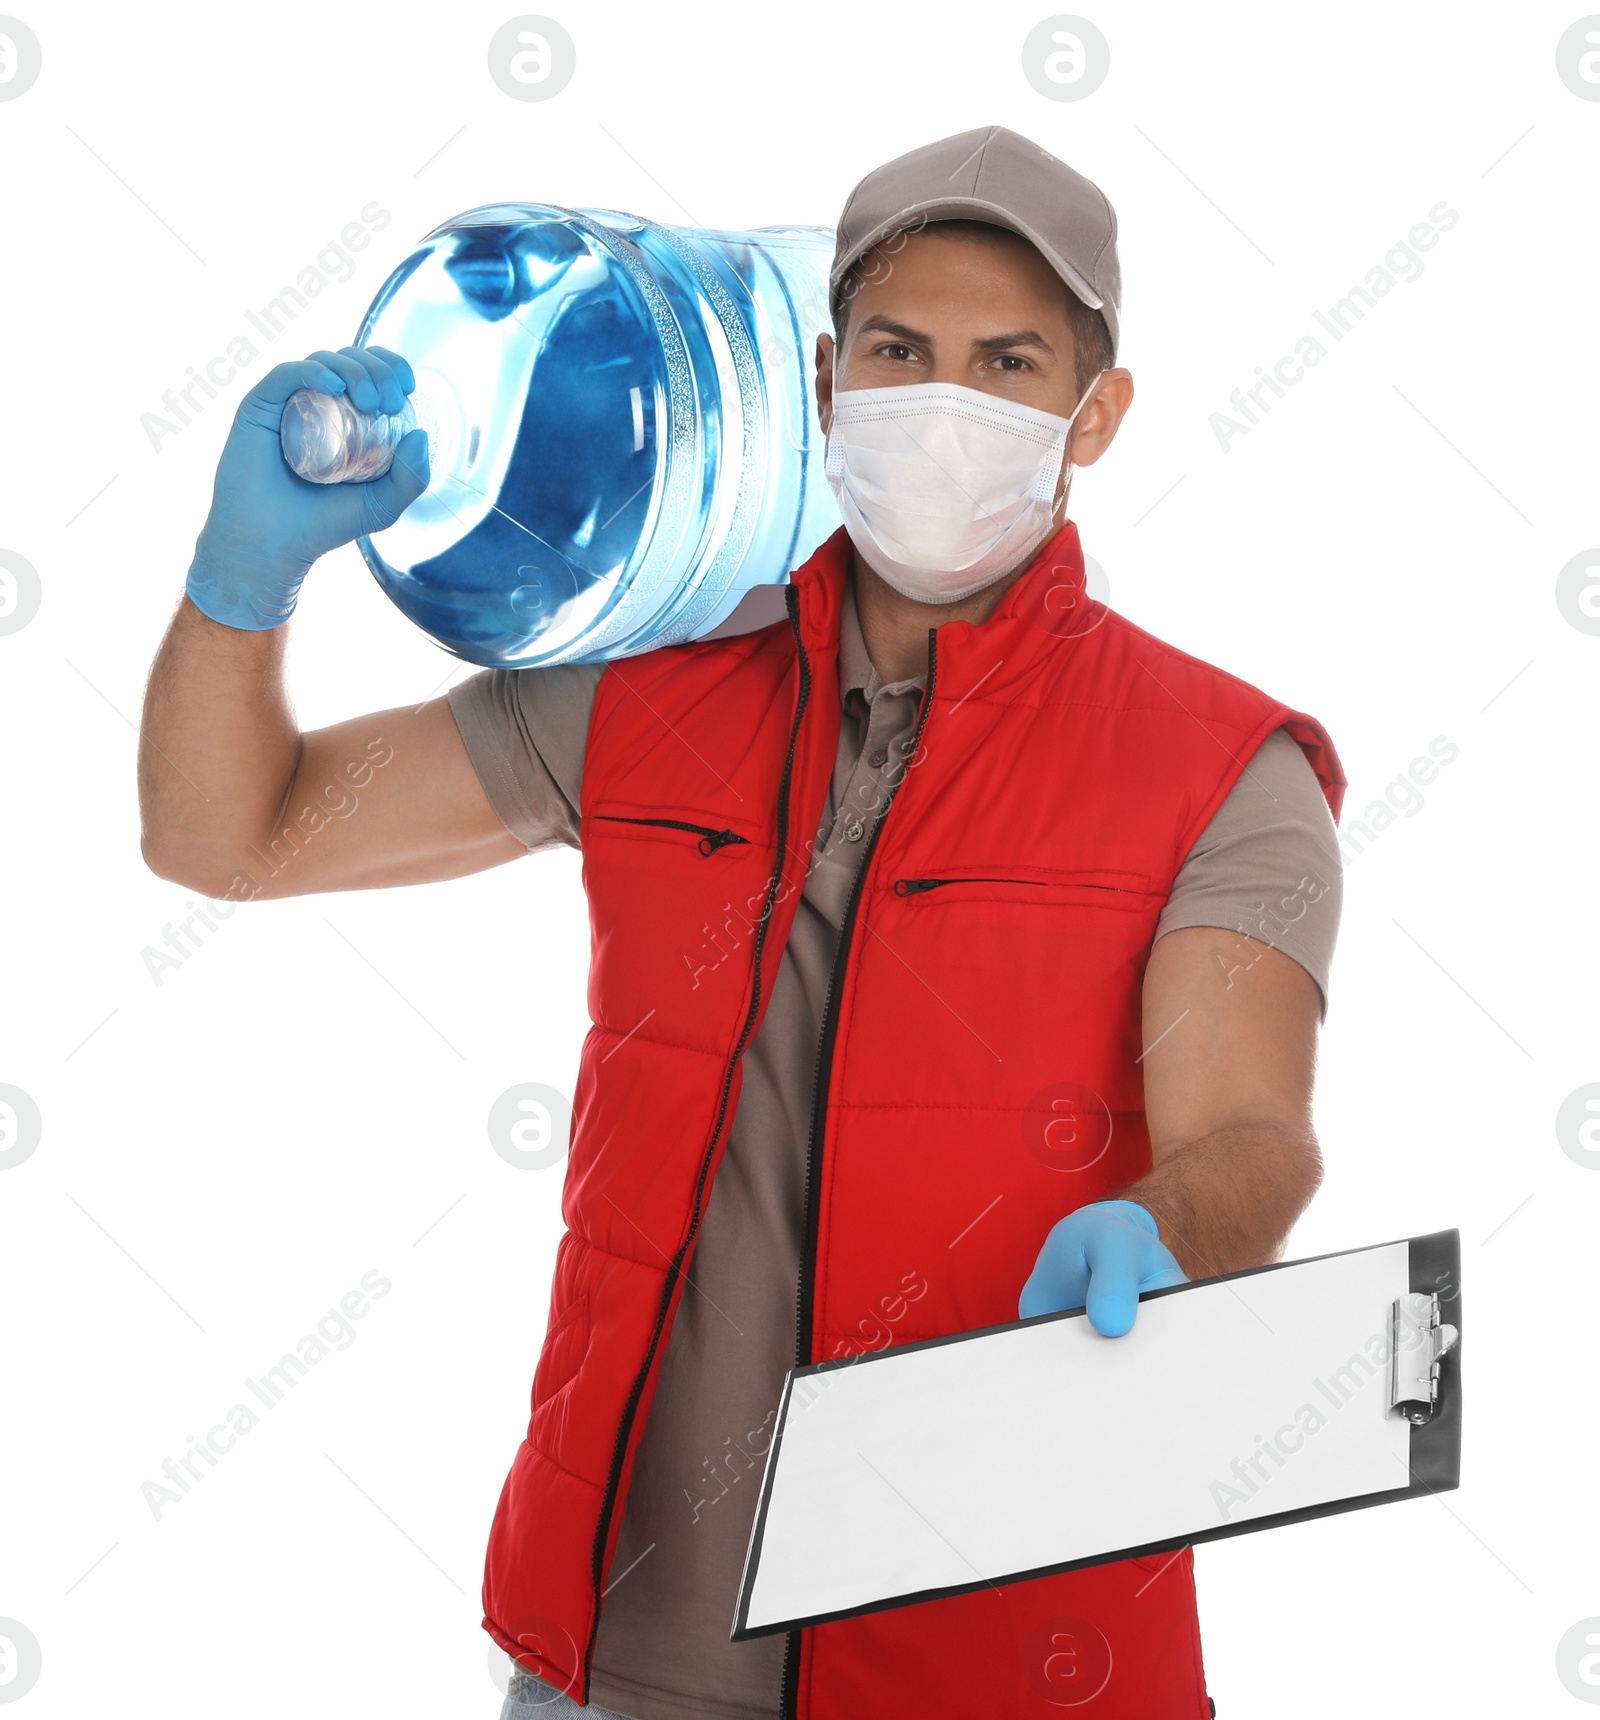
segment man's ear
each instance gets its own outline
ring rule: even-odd
[[[1092,394],[1085,403],[1071,434],[1069,446],[1071,460],[1075,466],[1091,466],[1106,452],[1132,402],[1135,387],[1129,370],[1118,367],[1103,372]]]
[[[832,336],[826,333],[818,333],[815,357],[815,388],[820,426],[825,436],[831,428],[833,384],[833,362],[836,346]]]

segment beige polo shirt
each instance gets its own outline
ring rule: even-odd
[[[872,822],[902,770],[915,727],[924,676],[884,684],[869,660],[848,586],[839,631],[842,732],[815,851],[765,1017],[744,1054],[743,1090],[703,1219],[632,1476],[601,1614],[592,1672],[591,1700],[636,1720],[777,1720],[785,1639],[779,1634],[733,1645],[728,1639],[764,1458],[785,1374],[794,1363],[804,1173],[814,1065],[830,971],[849,894]],[[1340,853],[1326,799],[1298,744],[1280,730],[1264,743],[1187,858],[1157,924],[1156,939],[1183,926],[1218,926],[1260,937],[1263,912],[1313,877],[1326,886],[1319,900],[1277,938],[1277,946],[1311,973],[1324,999],[1341,906]],[[450,689],[449,700],[470,757],[501,820],[531,850],[580,843],[579,793],[588,722],[602,665],[571,665],[520,671],[485,670]],[[1018,1259],[1018,1292],[1034,1262]]]

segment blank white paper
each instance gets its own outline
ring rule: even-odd
[[[1402,1241],[1182,1290],[1141,1303],[1133,1331],[1118,1339],[1101,1338],[1083,1318],[1052,1320],[873,1358],[791,1381],[782,1433],[764,1478],[765,1521],[749,1584],[748,1628],[832,1614],[918,1592],[955,1587],[1195,1534],[1220,1525],[1409,1486],[1409,1423],[1387,1413],[1390,1304],[1408,1291],[1409,1248]]]

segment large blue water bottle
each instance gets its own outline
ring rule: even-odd
[[[503,203],[465,212],[430,233],[383,284],[356,339],[394,349],[411,363],[417,384],[404,422],[361,425],[340,397],[298,397],[284,419],[285,456],[305,476],[371,475],[412,417],[429,432],[431,484],[391,528],[359,543],[368,566],[397,606],[447,650],[474,664],[509,667],[612,659],[714,630],[754,586],[780,584],[841,522],[824,474],[812,379],[816,335],[829,326],[827,277],[835,236],[825,227],[777,227],[730,233],[667,226],[617,211]],[[380,444],[376,463],[356,446],[363,434]]]

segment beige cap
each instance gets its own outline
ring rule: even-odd
[[[1003,126],[987,126],[960,133],[913,150],[873,170],[855,186],[840,217],[830,281],[830,306],[837,315],[840,283],[852,263],[891,235],[940,219],[965,218],[986,221],[1018,233],[1034,245],[1082,302],[1102,313],[1110,335],[1114,358],[1118,343],[1121,284],[1114,211],[1101,189],[1038,145]]]

